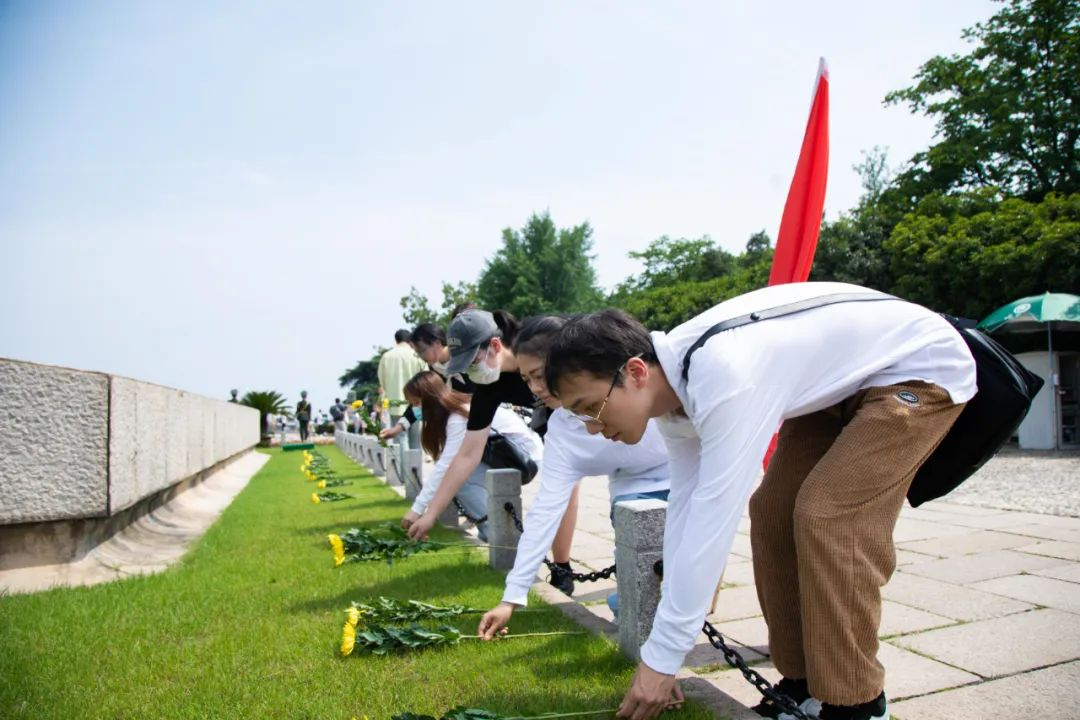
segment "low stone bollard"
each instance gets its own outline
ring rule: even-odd
[[[373,464],[371,468],[373,473],[378,477],[386,481],[387,465],[387,456],[390,450],[382,446],[375,440],[372,446],[372,456]]]
[[[667,502],[655,498],[620,502],[615,505],[616,562],[619,605],[619,646],[623,653],[635,661],[640,659],[640,647],[648,637],[660,598],[660,579],[654,571],[655,562],[662,559],[663,541]]]
[[[485,478],[488,501],[487,510],[488,518],[487,531],[489,545],[489,564],[495,569],[507,571],[513,568],[516,557],[516,550],[521,533],[515,525],[512,516],[505,510],[505,503],[510,502],[514,508],[518,518],[523,518],[521,495],[521,476],[519,471],[511,469],[495,469],[487,471]]]
[[[386,469],[386,481],[389,486],[404,486],[403,480],[402,455],[396,445],[391,445],[383,455],[388,461]]]
[[[423,459],[422,450],[418,449],[405,450],[405,466],[403,469],[402,478],[405,489],[406,499],[411,502],[416,499],[420,491],[422,484],[422,473]]]

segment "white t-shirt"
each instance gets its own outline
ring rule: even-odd
[[[459,451],[467,431],[467,417],[453,412],[447,421],[446,442],[429,478],[425,478],[421,490],[413,504],[412,511],[422,515],[438,490],[444,476]],[[539,465],[543,461],[544,453],[543,443],[538,435],[528,427],[522,418],[510,409],[499,407],[496,412],[490,428],[499,432],[525,452]]]
[[[540,488],[524,520],[524,532],[519,541],[514,567],[508,575],[503,600],[526,606],[528,591],[540,565],[556,534],[573,490],[583,477],[608,475],[610,496],[660,491],[669,489],[670,476],[664,442],[654,422],[650,421],[640,442],[633,445],[610,441],[598,434],[590,435],[584,424],[560,407],[550,415],[545,440],[545,460],[539,476]]]
[[[780,422],[830,407],[866,388],[919,379],[945,389],[956,404],[968,401],[976,392],[974,362],[963,339],[947,321],[925,308],[898,300],[840,303],[748,325],[717,334],[692,356],[688,382],[682,380],[682,361],[686,352],[714,323],[796,301],[838,293],[871,292],[865,288],[841,283],[796,283],[765,288],[722,303],[669,332],[651,335],[657,356],[688,417],[664,416],[658,424],[669,449],[672,477],[664,541],[664,578],[661,599],[650,635],[641,649],[641,659],[654,670],[674,675],[695,642],[736,533],[738,522],[770,441]]]

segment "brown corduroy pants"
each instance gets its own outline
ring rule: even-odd
[[[893,530],[915,472],[942,440],[964,406],[953,403],[943,388],[914,380],[897,385],[865,389],[832,408],[783,422],[775,452],[762,482],[750,500],[752,553],[757,592],[768,628],[770,653],[776,669],[786,678],[807,678],[812,696],[830,704],[851,705],[875,699],[884,687],[884,668],[876,659],[881,615],[881,590],[894,572],[896,563]]]

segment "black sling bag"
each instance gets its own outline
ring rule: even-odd
[[[941,443],[918,470],[907,493],[908,502],[914,507],[947,494],[973,474],[1010,439],[1027,413],[1033,399],[1043,384],[1043,380],[1026,369],[1004,348],[988,336],[974,328],[972,323],[943,314],[965,341],[976,363],[977,393],[967,404]],[[691,356],[712,337],[721,332],[757,322],[842,302],[867,302],[900,299],[890,295],[875,293],[844,293],[805,300],[751,313],[718,323],[705,332],[685,354],[682,366],[682,379],[688,380]]]

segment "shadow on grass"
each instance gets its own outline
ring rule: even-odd
[[[423,554],[396,561],[391,567],[381,562],[383,570],[409,564],[408,572],[398,576],[373,580],[366,573],[357,573],[355,581],[349,582],[348,588],[334,595],[310,599],[286,606],[286,611],[299,614],[348,608],[350,601],[372,600],[380,596],[402,599],[422,598],[426,600],[436,595],[452,597],[466,590],[474,591],[480,589],[500,591],[505,583],[503,577],[489,568],[479,551],[476,560],[461,558],[462,562],[451,564],[443,562],[429,568],[418,569],[415,563],[439,561],[435,559],[430,561],[423,558],[437,558],[437,553],[428,555]],[[354,563],[327,572],[337,572],[346,575],[352,570],[360,570],[362,563]]]

